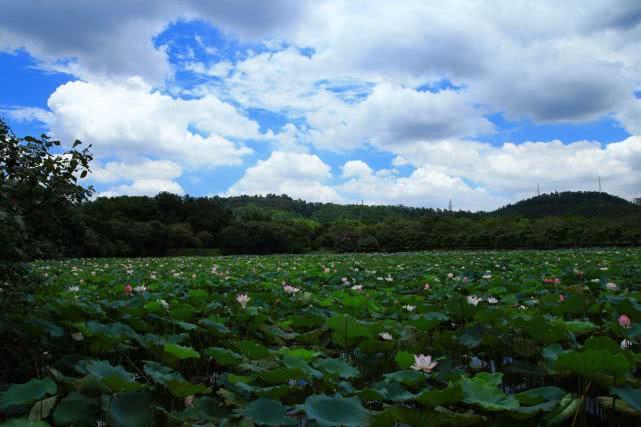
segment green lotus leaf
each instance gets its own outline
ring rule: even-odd
[[[243,357],[240,355],[228,349],[216,347],[211,347],[205,350],[204,349],[204,354],[213,358],[219,365],[225,366],[237,364],[243,361]]]
[[[94,426],[96,417],[99,407],[98,399],[86,396],[76,392],[72,392],[64,398],[60,402],[55,408],[53,415],[53,420],[56,426]]]
[[[241,353],[247,357],[252,360],[257,360],[264,359],[270,356],[270,353],[268,348],[262,344],[256,341],[250,340],[242,340],[234,343],[234,345]]]
[[[395,359],[394,359],[401,369],[405,370],[409,368],[415,363],[415,359],[414,354],[405,351],[401,351],[396,354]]]
[[[290,348],[284,347],[279,349],[278,353],[282,355],[287,355],[289,356],[301,358],[305,360],[310,360],[317,357],[321,355],[322,353],[318,351],[309,350],[304,348]]]
[[[617,395],[632,408],[637,411],[641,412],[641,389],[636,389],[629,387],[622,387],[610,386],[610,394]]]
[[[166,385],[170,381],[183,381],[186,379],[179,373],[170,368],[153,361],[146,361],[144,367],[144,372],[155,382],[159,384]]]
[[[602,375],[614,375],[620,378],[631,369],[631,365],[625,357],[620,354],[613,354],[607,351],[593,350],[588,350],[581,352],[570,350],[559,355],[556,362],[555,367],[558,370],[565,370],[587,378],[593,378]]]
[[[211,392],[211,389],[203,384],[193,384],[187,381],[175,380],[171,380],[166,383],[167,388],[172,395],[180,398],[192,395],[201,394],[206,394]]]
[[[581,398],[575,398],[575,396],[571,394],[567,394],[560,402],[558,408],[545,416],[546,425],[552,426],[556,426],[561,425],[572,417],[573,417],[578,407],[581,403]]]
[[[214,422],[217,425],[221,424],[220,421],[230,415],[230,411],[218,400],[209,396],[204,396],[195,400],[193,406],[185,408],[183,411],[179,412],[175,411],[168,414],[171,420],[184,423],[191,422],[199,424],[205,424]]]
[[[256,424],[272,426],[297,425],[298,422],[295,418],[287,417],[286,414],[289,408],[283,405],[278,401],[267,398],[260,398],[253,401],[242,410],[241,414],[252,419]]]
[[[348,379],[356,377],[359,375],[359,370],[351,365],[345,361],[341,359],[322,359],[318,360],[314,363],[315,367],[321,370],[338,376],[341,378]]]
[[[304,379],[307,377],[306,373],[302,370],[298,368],[289,368],[285,367],[271,370],[265,370],[258,373],[258,375],[261,379],[270,384],[279,384],[288,382],[290,380],[299,380]]]
[[[135,427],[152,425],[153,405],[152,395],[147,391],[135,391],[109,395],[103,395],[101,398],[101,409],[105,412],[108,425],[118,427]]]
[[[324,395],[312,395],[306,399],[305,404],[300,406],[306,413],[308,418],[315,420],[320,426],[360,426],[367,425],[368,421],[369,415],[366,409],[362,407],[359,399],[355,398],[345,398],[339,395],[333,397]]]
[[[448,316],[442,313],[438,312],[428,312],[430,313],[423,314],[412,320],[408,322],[418,330],[426,332],[432,330],[438,326],[443,322],[448,320]]]
[[[544,402],[553,401],[560,401],[567,393],[562,389],[552,386],[545,386],[532,389],[519,393],[515,394],[515,396],[521,405],[536,405]]]
[[[136,382],[134,376],[119,365],[117,366],[112,366],[109,362],[101,360],[93,360],[79,366],[79,370],[98,379],[101,383],[107,386],[112,392],[117,393],[124,391],[130,391],[142,387],[142,384]]]
[[[487,410],[492,411],[498,411],[515,409],[519,407],[519,401],[512,395],[506,395],[498,386],[502,381],[502,373],[492,374],[482,372],[471,378],[462,377],[460,381],[464,402],[478,405]]]
[[[416,400],[426,407],[437,407],[442,405],[458,403],[463,400],[463,393],[459,382],[454,383],[449,383],[445,389],[439,390],[428,390],[421,393]]]
[[[399,382],[406,385],[410,386],[414,386],[426,380],[426,378],[423,372],[412,370],[402,370],[391,373],[384,374],[385,381],[390,381]]]
[[[9,412],[18,414],[26,412],[35,402],[40,400],[46,396],[56,394],[58,389],[56,384],[50,377],[41,380],[37,379],[32,379],[23,384],[13,384],[5,391],[0,394],[0,412]]]
[[[171,343],[166,343],[163,348],[165,353],[169,354],[178,359],[187,359],[194,358],[198,359],[201,357],[199,352],[191,347],[183,346],[177,344]]]
[[[228,335],[231,331],[223,324],[219,322],[215,321],[211,319],[203,319],[199,321],[199,324],[205,328],[214,335],[219,336],[223,336]]]

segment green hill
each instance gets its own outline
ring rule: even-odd
[[[539,218],[551,216],[567,216],[600,217],[624,216],[641,214],[641,206],[636,205],[620,197],[602,192],[588,192],[578,191],[576,192],[565,192],[545,194],[520,201],[500,208],[494,211],[493,215],[504,216],[522,216],[528,218]]]

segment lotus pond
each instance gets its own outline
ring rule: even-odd
[[[397,254],[119,259],[89,259],[34,263],[34,267],[48,283],[33,299],[33,309],[25,314],[25,327],[39,355],[29,382],[0,387],[0,419],[13,426],[290,425],[321,426],[552,425],[640,425],[641,405],[641,301],[641,249],[609,249],[595,250],[470,252],[454,251]]]

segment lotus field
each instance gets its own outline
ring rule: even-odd
[[[25,327],[39,355],[31,380],[22,384],[5,385],[0,393],[0,419],[13,426],[297,425],[301,426],[576,425],[639,425],[641,410],[641,249],[634,249],[474,252],[457,251],[401,254],[210,257],[130,259],[89,259],[34,263],[49,285],[36,295]]]

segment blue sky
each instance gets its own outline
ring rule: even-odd
[[[243,2],[207,5],[193,0],[180,4],[164,0],[149,8],[145,2],[116,2],[110,7],[85,8],[81,2],[64,0],[56,8],[15,1],[0,18],[0,114],[19,135],[48,133],[69,143],[77,138],[93,145],[96,157],[89,180],[100,196],[165,192],[198,195],[286,193],[305,200],[445,207],[450,198],[461,209],[490,209],[535,194],[537,181],[543,190],[593,190],[600,175],[606,191],[630,198],[641,194],[641,29],[638,5],[631,1],[558,4],[544,1],[536,12],[506,1],[487,9],[469,1],[436,8],[424,2],[372,2],[366,11],[347,1],[254,4]],[[71,16],[78,17],[73,37],[69,32]],[[47,13],[51,16],[50,25],[41,25]]]

